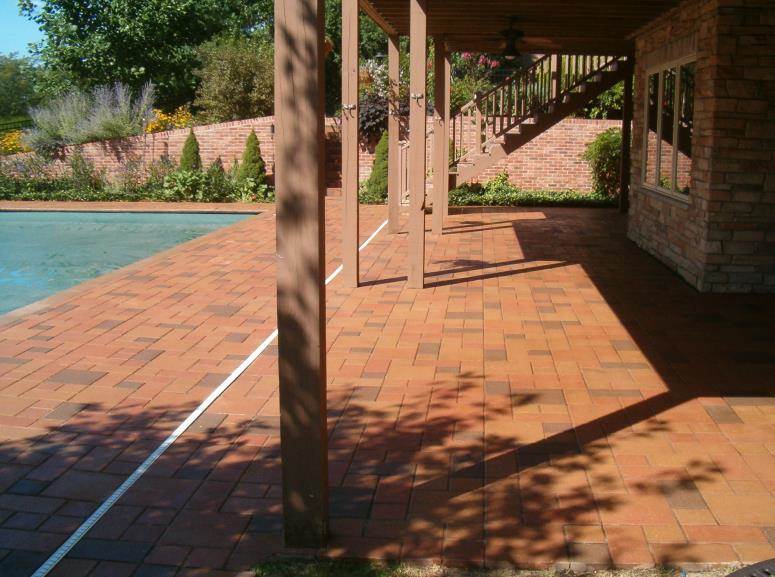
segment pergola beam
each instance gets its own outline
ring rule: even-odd
[[[410,0],[410,81],[409,158],[409,187],[410,201],[408,235],[408,258],[409,262],[408,283],[409,288],[424,288],[425,244],[426,149],[426,85],[427,77],[426,72],[427,0]]]
[[[328,469],[326,405],[324,209],[325,191],[324,76],[324,0],[275,0],[275,180],[276,184],[278,365],[280,405],[283,506],[285,545],[294,548],[319,548],[325,546],[328,529]]]
[[[359,203],[358,198],[359,176],[359,103],[359,9],[358,0],[342,0],[342,161],[342,261],[343,265],[342,280],[346,287],[357,288],[359,281],[359,254],[358,250],[359,232]]]

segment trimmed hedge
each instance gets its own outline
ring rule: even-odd
[[[381,204],[386,201],[388,190],[388,148],[389,144],[387,132],[384,131],[375,149],[375,158],[373,164],[372,171],[368,180],[362,185],[360,193],[360,201],[365,204]]]

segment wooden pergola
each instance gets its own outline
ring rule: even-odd
[[[328,518],[324,253],[325,142],[324,137],[324,0],[275,0],[275,76],[277,227],[278,272],[277,289],[283,495],[286,544],[291,547],[323,547],[326,542]],[[342,254],[344,282],[351,287],[358,287],[358,13],[363,9],[389,35],[388,70],[397,101],[399,36],[410,36],[409,191],[408,237],[409,251],[408,287],[423,289],[425,253],[426,144],[426,40],[433,37],[435,56],[435,81],[432,233],[441,234],[448,207],[450,90],[450,51],[499,51],[503,40],[499,33],[513,17],[524,34],[519,50],[538,53],[606,51],[631,54],[633,32],[676,4],[678,0],[586,0],[482,0],[474,4],[463,0],[343,0],[342,81],[343,211]],[[395,106],[389,118],[389,232],[397,232],[400,201],[398,163],[399,126]]]

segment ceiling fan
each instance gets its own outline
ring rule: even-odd
[[[509,25],[507,29],[501,31],[500,35],[504,38],[505,42],[504,48],[501,55],[507,60],[514,60],[521,56],[521,54],[516,45],[521,41],[524,36],[524,31],[515,28],[515,24],[518,19],[516,16],[511,16],[509,20]]]

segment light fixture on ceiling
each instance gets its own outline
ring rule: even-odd
[[[509,21],[509,27],[499,33],[505,39],[505,45],[501,55],[507,60],[516,60],[521,54],[516,45],[521,41],[524,36],[524,32],[515,28],[515,23],[518,17],[512,16]]]

